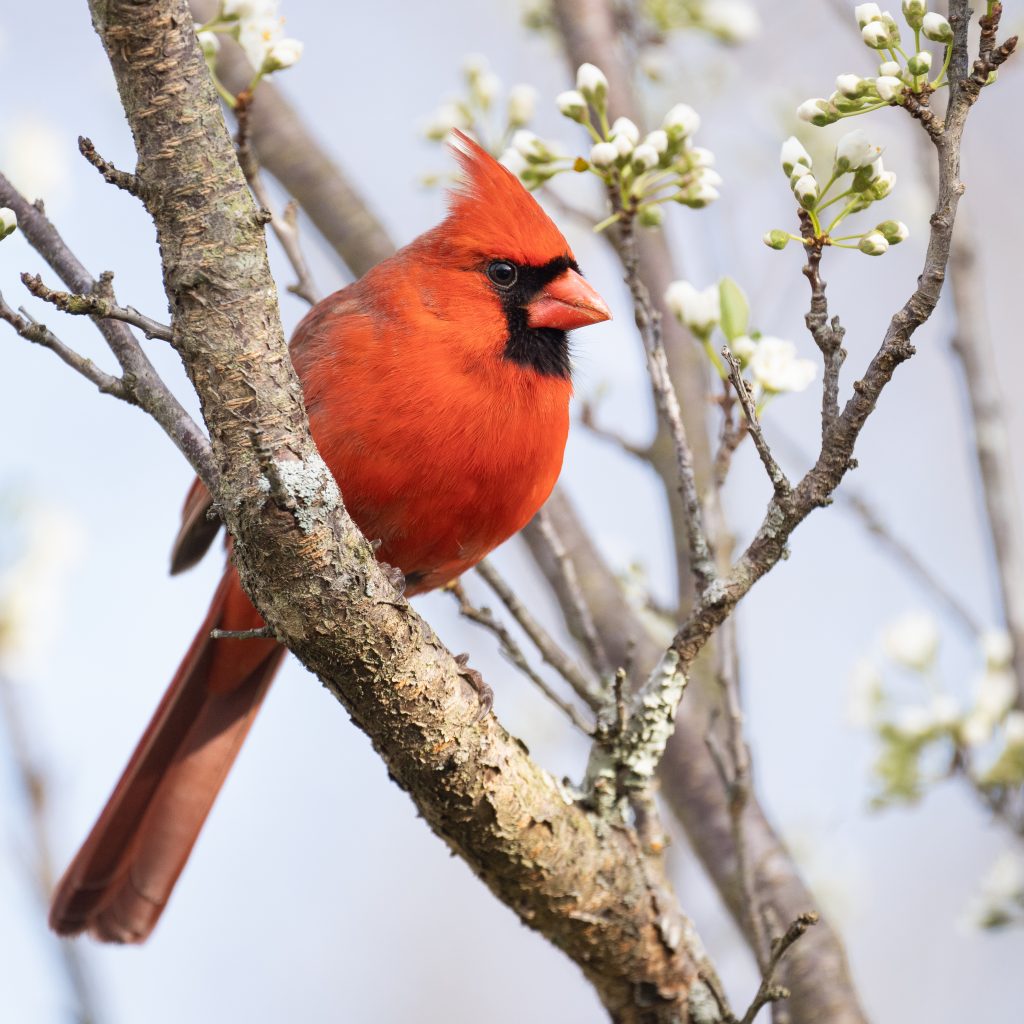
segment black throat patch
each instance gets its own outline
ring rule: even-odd
[[[540,375],[568,379],[571,375],[571,365],[567,332],[559,329],[528,326],[526,306],[546,285],[569,269],[579,272],[577,264],[567,257],[559,257],[542,266],[516,265],[517,281],[508,289],[495,288],[503,307],[509,332],[504,351],[504,358],[520,365],[531,368]]]

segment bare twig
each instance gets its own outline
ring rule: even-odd
[[[751,1024],[764,1006],[790,996],[789,990],[775,984],[775,975],[782,960],[793,945],[805,934],[809,927],[816,925],[820,917],[814,912],[807,912],[796,918],[782,936],[773,939],[769,958],[758,991],[739,1024]]]
[[[115,320],[100,320],[95,323],[124,371],[124,385],[130,392],[129,400],[140,406],[153,417],[173,441],[208,487],[214,490],[219,473],[207,439],[202,431],[164,383],[127,325]],[[41,207],[31,203],[0,173],[0,205],[12,208],[17,216],[20,232],[74,293],[85,295],[96,291],[99,284],[74,255],[45,215]]]
[[[727,346],[723,346],[721,353],[729,368],[729,379],[734,388],[744,414],[749,433],[774,489],[776,496],[783,498],[791,492],[792,486],[786,475],[776,461],[762,431],[755,403],[749,387],[742,375],[742,368]]]
[[[273,630],[268,626],[264,626],[245,630],[230,630],[212,629],[209,634],[212,639],[247,640],[254,639],[274,639],[276,635]]]
[[[686,532],[690,568],[698,596],[704,593],[715,578],[716,574],[705,532],[691,449],[681,414],[678,398],[670,375],[661,333],[661,313],[653,304],[646,286],[639,276],[639,259],[632,213],[619,210],[624,213],[616,243],[625,272],[625,278],[633,299],[635,320],[645,348],[657,408],[673,441],[679,480],[679,487],[686,515]],[[617,195],[612,193],[613,207],[617,202]]]
[[[315,305],[319,297],[300,244],[297,219],[297,209],[293,202],[287,205],[283,214],[276,213],[262,178],[256,154],[251,144],[250,125],[250,115],[254,93],[246,89],[237,95],[234,111],[237,121],[236,150],[241,168],[248,184],[261,209],[267,212],[270,226],[296,274],[296,282],[288,286],[288,291],[301,297],[310,305]]]
[[[47,811],[48,780],[30,741],[14,682],[5,672],[0,671],[0,707],[9,741],[8,748],[24,797],[30,830],[32,881],[41,904],[44,908],[50,900],[54,882],[52,847]],[[101,1018],[91,978],[82,957],[82,946],[68,941],[59,941],[59,948],[65,974],[76,1004],[75,1013],[77,1024],[98,1024]]]
[[[597,631],[587,602],[581,589],[575,564],[560,537],[557,529],[546,509],[542,508],[535,518],[541,537],[555,561],[564,586],[563,592],[570,603],[572,617],[578,624],[587,657],[595,671],[601,676],[607,678],[612,674],[613,668]]]
[[[587,672],[559,646],[518,597],[492,563],[485,559],[476,565],[476,572],[484,579],[535,646],[545,662],[557,671],[588,706],[595,710],[601,706],[604,700],[599,681]]]
[[[497,619],[488,607],[475,605],[469,598],[461,583],[457,581],[447,588],[457,600],[460,614],[491,632],[499,641],[503,653],[542,693],[547,699],[566,715],[575,726],[588,735],[593,734],[593,726],[585,720],[578,710],[554,691],[547,682],[533,667],[506,627]]]
[[[139,198],[141,185],[137,175],[119,170],[111,163],[100,156],[97,152],[91,140],[86,137],[79,137],[78,142],[79,150],[86,160],[98,170],[106,182],[115,186]]]
[[[84,295],[78,295],[51,289],[44,284],[40,276],[23,273],[20,279],[31,294],[69,314],[90,316],[100,319],[114,319],[139,328],[147,338],[171,341],[173,336],[171,328],[152,319],[132,307],[119,306],[100,292]],[[100,281],[109,283],[113,275],[103,274]]]
[[[13,310],[6,302],[0,292],[0,319],[10,324],[20,336],[50,350],[67,365],[95,385],[103,393],[112,395],[134,404],[132,397],[125,388],[122,380],[107,373],[98,367],[88,358],[80,355],[66,345],[43,324],[33,320],[23,310],[21,315]]]

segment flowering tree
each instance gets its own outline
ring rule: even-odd
[[[351,520],[311,440],[286,351],[260,223],[269,223],[294,267],[299,294],[315,297],[290,213],[275,211],[262,182],[259,157],[359,273],[390,247],[326,168],[314,183],[273,149],[274,136],[297,128],[265,80],[296,62],[301,52],[266,3],[226,1],[192,19],[182,0],[136,3],[92,0],[93,19],[111,62],[140,157],[134,174],[116,169],[83,140],[82,153],[114,184],[142,200],[156,224],[173,322],[165,326],[117,300],[108,279],[92,280],[42,213],[0,178],[0,235],[19,229],[70,290],[64,293],[26,275],[29,291],[69,313],[93,316],[123,371],[113,377],[68,347],[48,328],[2,303],[0,314],[23,337],[48,348],[102,390],[140,406],[160,424],[207,485],[232,536],[239,573],[272,631],[344,703],[433,828],[509,906],[580,965],[615,1021],[752,1021],[766,1004],[784,1000],[791,1020],[863,1021],[838,934],[817,919],[812,898],[755,799],[739,694],[733,612],[755,584],[782,560],[804,520],[831,501],[854,463],[855,443],[897,368],[914,356],[911,338],[936,307],[947,270],[960,193],[959,152],[967,117],[1016,43],[998,40],[1001,5],[988,2],[972,52],[968,5],[954,0],[947,19],[916,0],[903,3],[903,26],[873,3],[855,9],[863,41],[884,59],[875,77],[840,74],[833,96],[802,103],[798,116],[813,127],[864,114],[897,116],[931,143],[936,163],[936,200],[921,278],[852,387],[843,384],[843,329],[827,305],[822,267],[836,248],[881,256],[909,235],[903,221],[862,216],[892,193],[896,180],[866,128],[843,136],[824,170],[795,136],[782,143],[781,166],[794,198],[794,223],[763,236],[771,249],[803,248],[810,291],[807,327],[821,357],[820,445],[807,472],[790,480],[763,428],[778,400],[812,386],[819,364],[799,356],[795,343],[759,332],[745,291],[729,277],[702,289],[674,276],[662,230],[670,203],[701,213],[722,186],[711,151],[694,144],[701,119],[685,102],[672,106],[653,130],[643,133],[630,53],[684,26],[729,40],[750,34],[749,7],[723,3],[654,3],[623,29],[610,3],[561,0],[533,16],[559,33],[577,81],[555,101],[572,128],[561,143],[529,132],[536,92],[522,86],[510,91],[503,124],[492,123],[499,83],[479,60],[466,66],[468,96],[437,111],[426,131],[441,140],[453,126],[471,129],[543,197],[565,204],[564,180],[580,175],[597,180],[605,207],[589,223],[609,240],[625,275],[659,417],[658,436],[644,455],[662,479],[676,540],[680,595],[667,642],[626,595],[562,493],[525,533],[577,642],[576,653],[565,651],[490,565],[479,571],[537,650],[575,692],[558,703],[592,738],[590,756],[572,785],[556,782],[492,716],[480,720],[462,668],[393,588]],[[985,635],[986,674],[971,708],[939,700],[893,713],[886,684],[864,670],[865,719],[880,737],[882,800],[917,796],[926,782],[926,759],[938,751],[1019,834],[1022,762],[1020,643],[1009,602],[1010,636]],[[736,1011],[670,885],[656,784],[660,774],[670,810],[681,819],[757,958],[762,982],[751,1000],[733,994]],[[736,452],[748,437],[768,477],[768,507],[752,538],[736,555],[722,495]],[[149,364],[133,330],[174,344],[202,401],[209,440]],[[927,672],[936,646],[921,623],[904,623],[886,645],[893,663]],[[455,587],[461,611],[493,631],[518,665],[531,663],[502,622]],[[201,243],[187,228],[198,204],[220,228]],[[274,472],[274,453],[295,453],[297,473]],[[355,239],[336,227],[338,215],[360,225]],[[974,756],[988,742],[996,754],[981,767]],[[225,308],[237,319],[229,333],[217,317]],[[238,132],[232,146],[218,97]]]

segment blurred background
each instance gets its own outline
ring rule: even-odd
[[[343,710],[292,660],[287,661],[154,936],[142,949],[76,943],[101,1024],[180,1021],[593,1022],[604,1014],[576,967],[503,908],[427,828]],[[748,722],[759,796],[843,938],[868,1016],[877,1023],[1020,1019],[1024,928],[981,931],[973,919],[984,878],[1012,841],[961,782],[935,785],[917,805],[871,811],[877,738],[851,720],[849,679],[868,659],[884,665],[882,633],[912,610],[933,615],[942,639],[929,681],[904,677],[906,690],[940,684],[966,702],[980,665],[977,646],[841,505],[814,514],[793,539],[792,554],[744,600],[738,618]],[[169,549],[191,470],[146,416],[106,397],[6,328],[0,334],[0,592],[6,603],[2,677],[32,759],[42,771],[54,867],[59,874],[93,822],[197,626],[222,566],[217,553],[184,577],[167,577]],[[484,54],[505,84],[532,83],[541,97],[533,129],[575,148],[581,137],[551,101],[573,82],[553,39],[524,29],[518,4],[457,0],[427,6],[388,0],[362,5],[286,0],[287,33],[305,42],[304,59],[277,79],[401,244],[443,217],[443,194],[421,178],[452,169],[447,153],[422,135],[434,107],[463,89],[460,67],[467,54]],[[697,32],[678,33],[652,56],[647,98],[654,121],[677,100],[692,104],[704,120],[696,142],[715,151],[723,198],[701,213],[674,207],[665,227],[690,280],[700,288],[729,273],[748,291],[754,324],[817,357],[802,322],[808,299],[799,251],[772,252],[760,242],[766,229],[797,226],[777,153],[804,98],[829,94],[836,73],[874,74],[875,59],[831,2],[760,3],[760,32],[734,48]],[[0,168],[30,197],[40,196],[71,247],[93,273],[113,269],[120,300],[163,320],[166,308],[152,227],[139,203],[105,184],[76,153],[80,133],[121,168],[135,159],[111,73],[83,0],[59,0],[43,28],[38,7],[8,4],[0,18]],[[850,482],[984,626],[999,626],[999,605],[963,394],[951,357],[947,301],[915,339],[920,355],[897,374],[858,445],[859,468]],[[988,312],[1019,479],[1024,479],[1024,409],[1012,399],[1024,368],[1017,307],[1024,208],[1019,202],[1021,77],[1012,65],[971,116],[964,152],[965,209],[981,241],[977,283]],[[62,952],[45,925],[29,804],[9,727],[0,748],[0,1020],[40,1024],[77,1019]],[[880,260],[837,250],[825,262],[831,304],[848,329],[845,386],[863,370],[892,313],[911,291],[922,261],[929,205],[910,119],[886,111],[824,132],[799,126],[817,155],[849,127],[865,127],[900,180],[883,213],[909,224],[911,238]],[[562,479],[610,561],[670,601],[674,587],[672,547],[659,483],[647,467],[574,425]],[[600,238],[562,220],[579,261],[617,316],[577,338],[577,396],[600,401],[601,423],[640,443],[654,430],[647,378],[619,269]],[[496,713],[552,773],[580,778],[587,748],[476,627],[461,620],[448,594],[415,601],[451,649],[468,652],[496,691]],[[758,980],[752,960],[676,829],[672,876],[736,1005],[745,1005]],[[44,267],[17,232],[0,246],[0,289],[104,366],[112,363],[92,325],[43,309],[23,291],[17,275]],[[767,429],[794,473],[818,441],[818,396],[815,387],[772,404]],[[769,491],[750,444],[739,451],[727,492],[728,512],[742,541],[759,522]],[[559,615],[519,541],[512,540],[493,559],[554,629]],[[345,271],[311,227],[303,242],[321,293],[344,285]],[[146,351],[192,410],[196,406],[174,352],[153,340]],[[303,303],[283,291],[293,274],[271,243],[286,329],[304,314]],[[563,197],[598,208],[600,196],[577,179],[558,183]]]

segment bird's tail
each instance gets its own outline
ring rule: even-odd
[[[50,926],[61,935],[87,931],[105,942],[143,942],[155,926],[281,661],[285,649],[270,639],[210,639],[211,629],[244,630],[262,627],[262,621],[243,591],[233,568],[229,567],[216,592],[208,614],[96,824],[57,887],[50,913]]]

